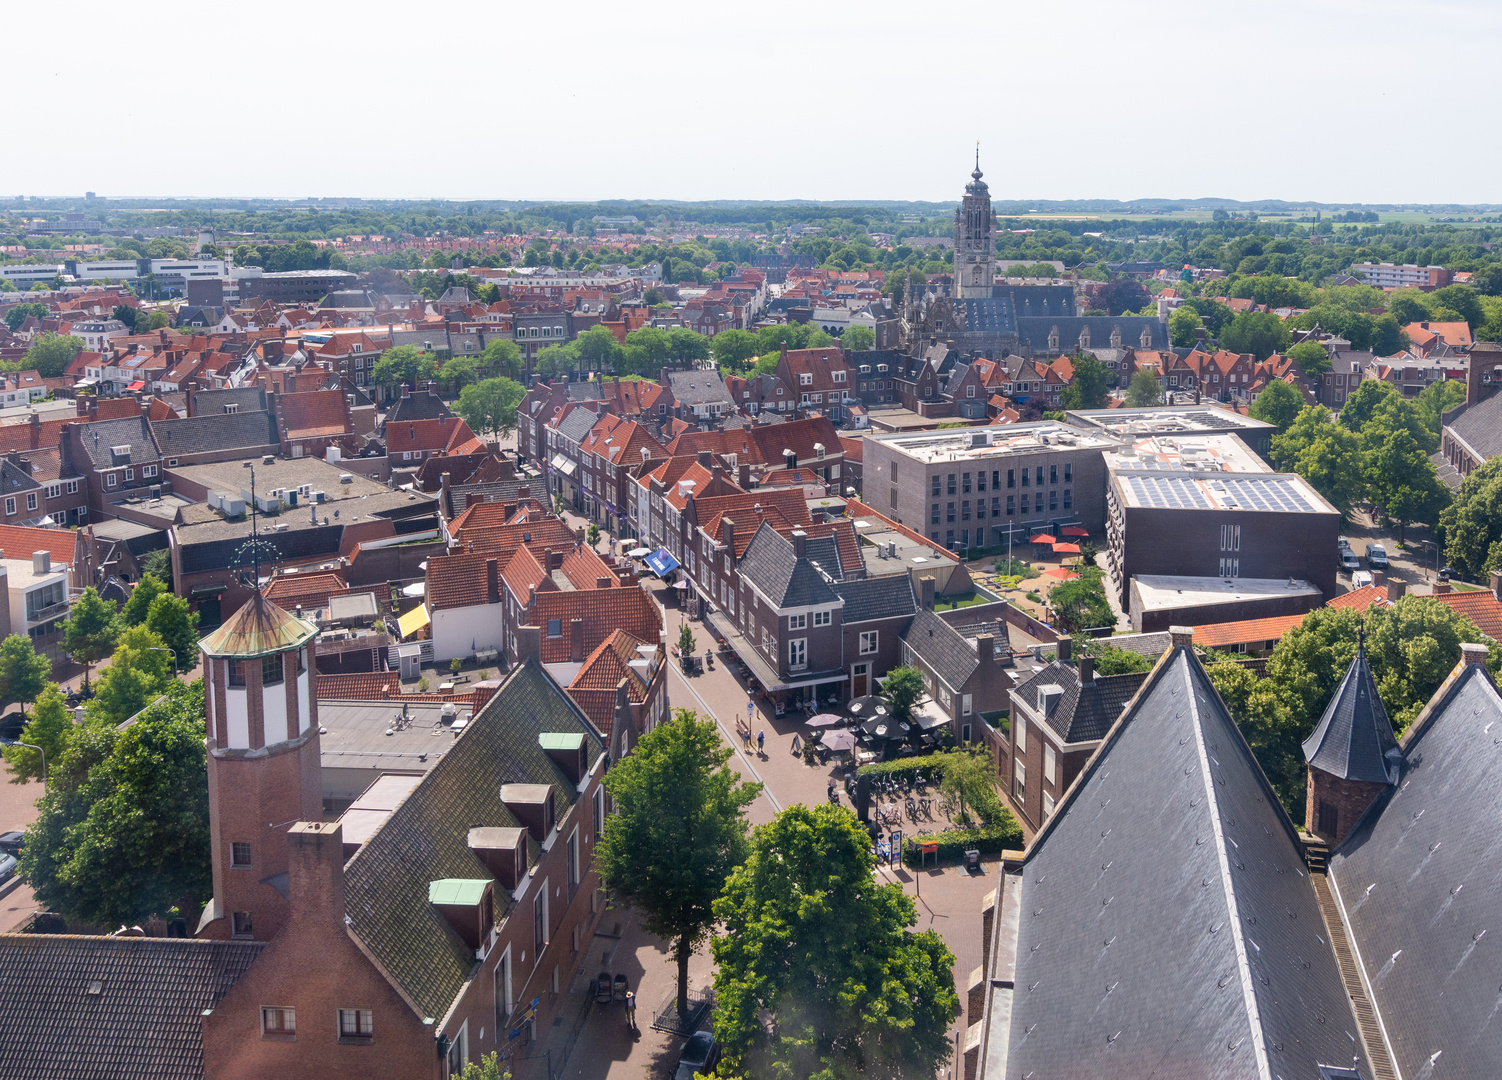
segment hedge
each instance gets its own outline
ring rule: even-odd
[[[954,830],[931,834],[904,837],[903,865],[918,869],[920,855],[918,844],[937,843],[939,862],[961,860],[966,850],[977,850],[983,854],[997,854],[1005,850],[1019,850],[1023,848],[1022,830],[1010,813],[1004,811],[1004,819],[996,823],[971,830]]]
[[[921,770],[930,784],[937,784],[944,774],[939,754],[930,756],[905,758],[860,766],[856,772],[857,776],[875,776],[911,775]]]

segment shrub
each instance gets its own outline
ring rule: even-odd
[[[857,775],[879,776],[910,775],[922,771],[930,784],[937,784],[942,778],[942,761],[936,757],[919,757],[876,763],[860,766],[857,770]]]
[[[424,676],[419,678],[417,685],[418,692],[424,694],[428,692],[429,688],[429,681],[426,676]]]
[[[970,830],[954,830],[931,834],[922,834],[904,838],[903,864],[917,869],[920,858],[918,845],[931,842],[938,844],[938,855],[940,862],[961,860],[966,850],[978,850],[983,854],[997,854],[1005,850],[1020,850],[1023,846],[1023,836],[1021,828],[1009,812],[1004,811],[1002,820],[994,824]]]

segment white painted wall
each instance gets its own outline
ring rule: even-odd
[[[249,741],[247,692],[245,687],[226,687],[226,715],[229,747],[236,749],[249,749]]]
[[[476,649],[503,649],[504,604],[498,603],[432,612],[431,631],[435,663],[472,655]]]

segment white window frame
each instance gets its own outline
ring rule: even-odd
[[[5,512],[7,516],[15,515],[17,511],[17,503],[15,497],[7,497],[5,500]]]
[[[125,468],[125,480],[129,482],[134,480],[134,472],[133,468]]]
[[[1057,757],[1053,746],[1045,740],[1044,747],[1044,776],[1048,783],[1057,787]]]
[[[859,655],[870,655],[879,651],[879,631],[861,631],[859,641]]]
[[[36,492],[28,492],[26,496],[27,502],[27,507],[28,511],[34,511],[38,509],[38,496]]]
[[[788,640],[788,661],[790,670],[804,670],[807,666],[807,638],[798,638]]]
[[[788,630],[801,630],[807,628],[807,613],[788,615]]]
[[[79,482],[76,480],[71,480],[67,482],[66,491],[68,495],[77,494],[79,489]]]
[[[1027,728],[1026,717],[1018,715],[1016,718],[1018,722],[1015,726],[1015,745],[1018,753],[1026,753],[1026,747],[1027,737],[1026,732]]]
[[[969,716],[972,714],[972,695],[967,693],[962,695],[962,715]]]
[[[114,488],[118,486],[118,475],[112,472],[110,472],[105,474],[106,486],[108,488]]]
[[[571,892],[581,883],[582,877],[581,873],[580,842],[579,830],[577,826],[569,834],[566,848],[568,881]]]
[[[814,627],[831,625],[832,619],[832,609],[813,612],[813,623]]]

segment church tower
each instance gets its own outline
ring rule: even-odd
[[[990,298],[993,294],[994,276],[995,224],[988,187],[984,182],[979,167],[977,146],[975,167],[961,203],[955,214],[954,295],[956,299]]]
[[[1358,652],[1313,733],[1301,744],[1308,765],[1305,830],[1335,847],[1349,834],[1370,805],[1397,778],[1397,760],[1402,756],[1365,655],[1363,627],[1358,643]]]
[[[288,829],[298,821],[321,821],[320,746],[314,666],[315,628],[257,594],[200,643],[205,680],[213,897],[198,926],[199,936],[217,939],[242,938],[268,942],[288,918]]]

